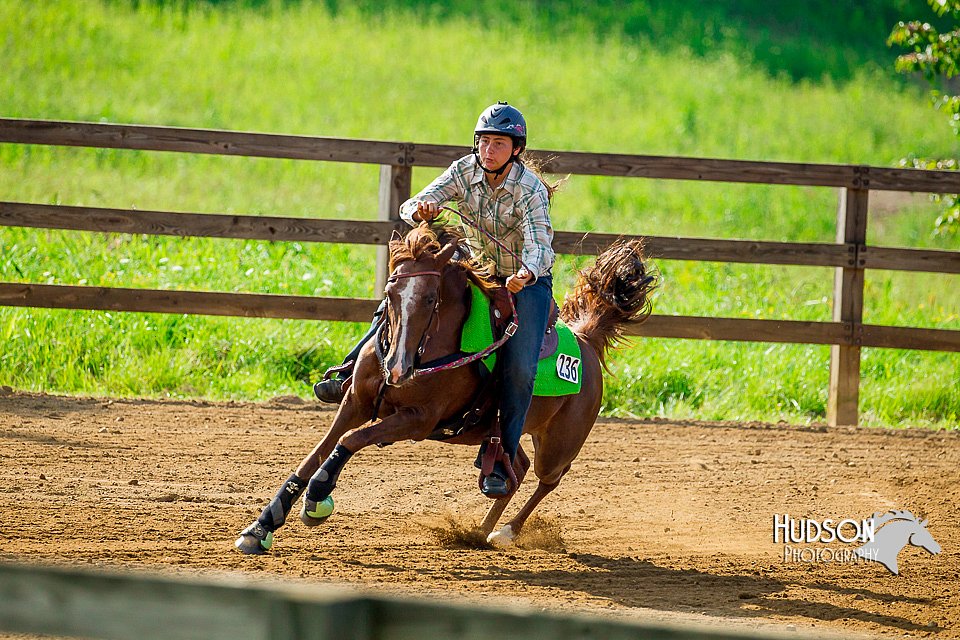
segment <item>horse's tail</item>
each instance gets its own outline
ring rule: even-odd
[[[594,348],[605,369],[605,352],[625,341],[624,332],[626,323],[644,321],[651,313],[651,294],[660,284],[660,275],[644,254],[642,240],[618,240],[598,257],[595,264],[580,271],[575,290],[566,296],[560,315],[575,333]]]

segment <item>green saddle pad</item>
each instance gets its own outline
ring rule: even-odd
[[[582,368],[580,346],[574,334],[559,318],[554,330],[558,332],[558,348],[554,354],[539,361],[535,381],[534,396],[559,396],[580,393]],[[476,353],[494,343],[493,332],[490,321],[490,301],[480,289],[471,283],[472,300],[469,314],[463,328],[461,348],[464,352]],[[498,355],[494,352],[482,361],[488,370],[492,370]]]

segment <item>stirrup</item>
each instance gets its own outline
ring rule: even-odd
[[[489,498],[497,498],[510,495],[517,490],[519,482],[514,471],[512,462],[503,447],[499,436],[491,436],[487,442],[482,454],[478,456],[480,471],[478,482],[481,493]],[[505,477],[499,478],[500,472],[495,473],[495,465],[499,462],[505,470]],[[504,487],[496,486],[484,486],[489,484],[498,485],[497,479],[504,480]],[[495,479],[488,480],[491,476]]]
[[[234,544],[237,549],[244,554],[253,555],[257,555],[265,553],[272,547],[273,539],[273,533],[266,530],[259,521],[255,521],[241,532]]]
[[[495,471],[486,476],[482,476],[480,482],[480,489],[482,494],[489,498],[494,499],[510,495],[513,491],[509,478],[504,478],[500,472]]]

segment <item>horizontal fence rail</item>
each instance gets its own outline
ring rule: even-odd
[[[401,143],[242,132],[150,126],[54,121],[38,121],[0,118],[0,142],[138,150],[163,151],[289,159],[401,165],[406,163],[406,146]]]
[[[540,159],[546,172],[575,174],[840,188],[835,243],[808,243],[646,236],[647,253],[659,259],[833,268],[835,275],[833,322],[652,315],[645,323],[628,327],[628,335],[650,337],[831,345],[831,378],[827,418],[831,424],[857,424],[858,416],[860,348],[867,347],[960,351],[960,330],[868,325],[862,322],[865,269],[960,274],[960,252],[871,246],[865,242],[871,190],[960,193],[960,172],[849,165],[788,163],[539,150],[529,152]],[[377,290],[382,288],[386,262],[385,245],[393,233],[407,228],[396,212],[401,202],[410,196],[412,166],[443,167],[470,151],[468,147],[168,127],[0,118],[0,142],[262,157],[375,164],[381,165],[378,220],[373,221],[134,210],[10,202],[0,202],[0,225],[96,232],[260,240],[346,243],[377,245]],[[31,307],[368,322],[378,300],[196,291],[172,291],[0,282],[0,305]],[[621,235],[556,230],[553,248],[560,254],[597,255]]]
[[[145,572],[110,572],[0,563],[0,632],[38,633],[110,640],[486,640],[492,638],[538,639],[543,638],[603,638],[612,640],[754,640],[787,636],[739,632],[709,627],[652,624],[579,615],[562,615],[511,607],[495,609],[447,604],[428,600],[380,596],[301,583],[281,584],[235,578],[176,579]]]
[[[387,242],[394,231],[401,232],[410,227],[401,222],[186,213],[8,202],[0,202],[0,226],[39,228],[97,232],[261,240],[339,243],[382,245]],[[798,266],[852,267],[945,273],[960,273],[960,252],[859,246],[828,243],[806,243],[643,236],[645,247],[652,256],[662,259]],[[553,246],[557,253],[577,255],[596,255],[617,239],[631,237],[608,233],[556,231]]]
[[[392,142],[169,127],[0,118],[0,142],[140,150],[164,151],[410,166],[444,167],[470,151],[469,147]],[[813,186],[940,193],[960,192],[960,176],[957,172],[855,165],[811,164],[540,150],[531,150],[531,154],[546,161],[542,170],[552,173]]]
[[[0,283],[0,306],[109,311],[171,313],[262,318],[368,322],[381,301],[375,299],[340,298],[200,291],[167,291],[110,287]],[[960,351],[960,331],[874,325],[853,325],[849,323],[709,317],[652,315],[646,321],[629,325],[625,334],[642,337],[813,344],[900,348],[909,343],[912,350]]]
[[[226,215],[220,214],[175,213],[162,211],[134,210],[0,202],[0,226],[13,226],[98,232],[262,240],[341,243],[383,245],[388,241],[393,231],[400,231],[408,226],[400,222],[343,220]]]
[[[265,318],[369,322],[380,301],[364,299],[198,291],[172,291],[107,287],[0,283],[0,305],[47,308],[168,313]]]

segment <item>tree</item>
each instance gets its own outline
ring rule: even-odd
[[[898,22],[888,39],[888,45],[898,45],[905,48],[912,48],[911,52],[899,56],[895,64],[896,70],[901,73],[922,73],[932,86],[932,101],[935,107],[947,115],[955,134],[960,136],[960,96],[950,90],[951,80],[960,74],[960,0],[926,0],[935,14],[953,24],[949,31],[941,32],[929,23],[920,21]],[[943,194],[934,197],[944,204],[944,210],[935,222],[935,234],[960,234],[960,194]],[[902,165],[920,168],[958,170],[958,159],[932,159],[912,157],[901,161]]]

